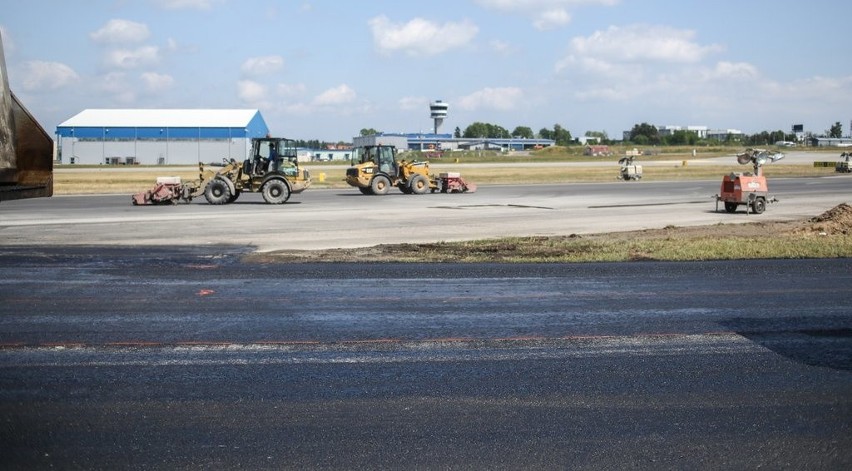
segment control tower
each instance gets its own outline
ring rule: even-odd
[[[434,133],[438,134],[440,127],[447,115],[448,109],[448,104],[441,101],[441,100],[437,100],[430,103],[430,107],[431,117],[434,121]]]

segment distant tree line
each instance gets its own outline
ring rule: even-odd
[[[732,134],[720,139],[700,138],[696,131],[680,130],[662,136],[656,126],[644,122],[634,125],[629,134],[628,143],[638,145],[669,145],[676,146],[685,145],[690,146],[697,145],[730,144],[750,146],[769,145],[779,141],[795,141],[796,135],[781,130],[773,131],[763,131],[752,135]],[[456,127],[453,134],[455,138],[466,138],[483,139],[487,138],[550,139],[560,146],[578,145],[579,140],[572,137],[571,132],[557,123],[551,128],[541,128],[537,133],[527,126],[517,126],[511,131],[499,125],[481,122],[474,122],[463,129]],[[603,131],[586,131],[584,137],[593,138],[602,144],[616,143]],[[824,132],[824,137],[842,138],[842,124],[836,121],[829,129]],[[297,146],[317,148],[323,148],[332,143],[315,140],[297,141]],[[359,131],[361,136],[380,134],[375,128],[364,128]]]

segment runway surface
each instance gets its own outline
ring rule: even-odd
[[[769,191],[780,200],[761,215],[747,215],[744,210],[733,215],[717,211],[713,196],[719,192],[719,181],[658,182],[501,186],[481,186],[476,193],[407,195],[395,191],[383,197],[363,196],[355,189],[309,190],[294,196],[284,205],[265,205],[258,194],[243,194],[233,205],[209,206],[202,196],[189,205],[132,207],[130,195],[73,196],[3,202],[0,206],[0,244],[23,245],[194,245],[225,244],[246,245],[260,251],[374,246],[378,244],[467,240],[508,236],[563,235],[698,225],[810,218],[851,199],[852,179],[848,175],[817,178],[773,179]]]

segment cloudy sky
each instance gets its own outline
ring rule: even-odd
[[[558,123],[576,136],[602,130],[615,139],[639,122],[661,125],[701,125],[716,129],[738,129],[748,133],[789,129],[794,124],[804,124],[807,131],[821,133],[840,120],[847,135],[852,117],[851,1],[841,0],[790,1],[786,0],[704,1],[682,0],[361,0],[84,0],[0,0],[0,24],[11,87],[48,131],[85,108],[258,108],[274,134],[302,139],[349,140],[364,127],[387,132],[418,132],[430,129],[428,102],[439,99],[451,104],[442,132],[480,121],[512,128],[528,125],[535,131]]]

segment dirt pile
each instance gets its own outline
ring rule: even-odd
[[[801,232],[807,232],[830,235],[835,235],[839,234],[848,235],[852,234],[852,206],[843,203],[817,216],[808,220],[799,230]]]

